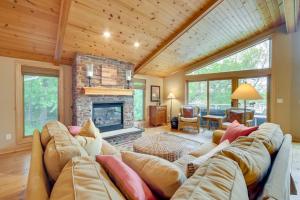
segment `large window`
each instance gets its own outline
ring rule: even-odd
[[[192,72],[187,74],[188,75],[192,75],[207,74],[224,72],[239,71],[250,70],[270,68],[271,65],[270,60],[270,54],[271,56],[270,50],[271,40],[265,40],[265,41],[238,52],[225,58],[196,70]]]
[[[201,109],[202,111],[206,112],[207,110],[207,81],[200,81],[198,82],[189,82],[188,85],[188,103],[191,104],[198,105]]]
[[[146,83],[145,80],[139,79],[134,79],[133,83],[134,89],[134,120],[137,121],[142,121],[144,120],[145,100],[145,87]]]
[[[231,80],[215,80],[213,81],[209,81],[209,108],[210,114],[223,116],[225,113],[226,109],[230,108],[231,106],[231,98],[232,88],[232,84]]]
[[[50,120],[58,120],[58,77],[45,76],[39,75],[27,75],[26,73],[23,77],[24,95],[24,107],[24,136],[28,136],[32,135],[33,131],[37,128],[41,131],[43,125]]]

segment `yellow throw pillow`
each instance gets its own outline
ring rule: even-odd
[[[270,154],[262,143],[258,140],[254,138],[248,137],[241,137],[236,140],[232,142],[230,146],[224,149],[220,152],[218,154],[222,155],[231,159],[237,162],[240,167],[245,179],[247,186],[257,183],[263,179],[267,172],[270,166],[271,162]]]
[[[122,200],[126,200],[120,192],[112,182],[101,166],[93,159],[88,157],[75,157],[68,162],[62,171],[53,188],[51,195],[50,200],[62,200],[60,199],[69,200],[79,199],[90,200],[101,199]]]
[[[210,158],[220,151],[229,146],[230,146],[230,144],[228,140],[225,140],[217,146],[207,153],[199,157],[192,161],[187,164],[186,173],[186,175],[188,178],[194,174],[194,173],[199,167],[200,166]]]
[[[92,137],[95,138],[100,134],[99,129],[95,127],[93,120],[89,118],[90,119],[86,120],[82,126],[82,127],[79,133],[80,136]]]
[[[138,174],[154,192],[163,198],[169,199],[175,192],[184,182],[186,178],[184,174],[177,166],[170,162],[164,159],[155,156],[144,154],[137,153],[133,152],[124,151],[121,152],[122,160]]]
[[[172,200],[190,200],[194,199],[205,200],[213,200],[211,199],[220,200],[248,200],[248,193],[244,178],[242,173],[237,163],[230,159],[220,155],[215,155],[203,164],[199,168],[192,177],[191,177],[179,188],[171,199]]]

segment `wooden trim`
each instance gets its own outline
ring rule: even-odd
[[[60,64],[63,50],[63,46],[65,35],[66,28],[68,19],[69,13],[71,6],[72,0],[61,0],[60,12],[58,26],[57,32],[56,45],[54,55],[54,62],[57,66],[58,65]]]
[[[126,89],[114,88],[96,87],[85,87],[81,88],[81,90],[84,95],[94,96],[95,95],[102,95],[119,96],[132,96],[133,94],[133,89]]]
[[[60,68],[59,73],[59,80],[58,97],[58,116],[59,114],[58,118],[61,123],[65,124],[65,122],[64,101],[65,96],[64,93],[64,86],[65,88],[64,81],[64,72],[63,68]]]
[[[299,0],[283,0],[282,4],[279,6],[283,6],[283,10],[282,8],[281,11],[285,12],[283,13],[285,21],[286,29],[287,33],[289,33],[296,32],[297,30],[298,21],[299,13]]]
[[[255,45],[265,40],[272,39],[272,34],[277,31],[281,31],[285,28],[283,26],[279,26],[279,27],[272,28],[266,31],[245,40],[237,44],[234,44],[212,55],[195,62],[190,64],[191,65],[186,66],[179,70],[173,73],[178,73],[180,72],[187,73],[191,72],[196,69],[206,66],[221,59],[229,56],[236,53]]]
[[[50,75],[54,75],[53,74],[52,70],[57,70],[59,75],[58,74],[59,81],[59,101],[58,99],[59,106],[58,110],[59,114],[59,119],[63,121],[63,116],[64,118],[63,111],[63,96],[61,99],[60,94],[61,93],[63,93],[63,79],[59,76],[63,76],[61,67],[49,65],[43,64],[45,65],[38,65],[41,63],[31,63],[31,64],[24,62],[24,64],[16,62],[16,97],[15,101],[16,107],[16,140],[17,146],[24,144],[31,143],[32,141],[32,137],[30,136],[24,137],[24,101],[23,103],[24,97],[23,76],[23,72],[22,67],[26,67],[25,68],[25,73],[30,73],[30,71],[26,71],[27,69],[33,70],[33,74],[35,74],[34,72],[34,68],[36,68],[38,72],[43,74],[42,75],[48,74],[46,73],[50,71]],[[44,69],[44,74],[43,72]]]
[[[213,80],[220,80],[238,78],[251,78],[267,76],[271,75],[271,68],[266,68],[268,69],[252,70],[239,71],[231,72],[215,73],[211,74],[195,75],[187,75],[186,74],[185,79],[189,81],[194,81]]]
[[[23,144],[18,145],[14,147],[5,148],[0,150],[0,155],[6,154],[19,152],[22,151],[31,150],[32,144],[30,141],[29,143]]]
[[[201,9],[191,17],[181,26],[173,33],[167,38],[153,51],[135,67],[135,73],[137,73],[143,68],[151,61],[155,58],[160,54],[168,47],[186,32],[202,19],[215,8],[224,0],[211,0],[205,7]]]

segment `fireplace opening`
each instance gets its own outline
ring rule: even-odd
[[[123,102],[118,102],[114,103],[93,103],[92,116],[93,121],[96,127],[102,132],[110,131],[114,130],[123,129]]]

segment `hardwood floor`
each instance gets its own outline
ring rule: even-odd
[[[30,157],[31,151],[25,151],[3,155],[0,155],[0,200],[12,200],[25,199],[25,192],[30,161]],[[293,157],[292,174],[296,183],[297,189],[300,192],[300,143],[293,143]],[[166,126],[162,127],[150,128],[145,129],[146,134],[157,133],[169,130],[170,129]]]

